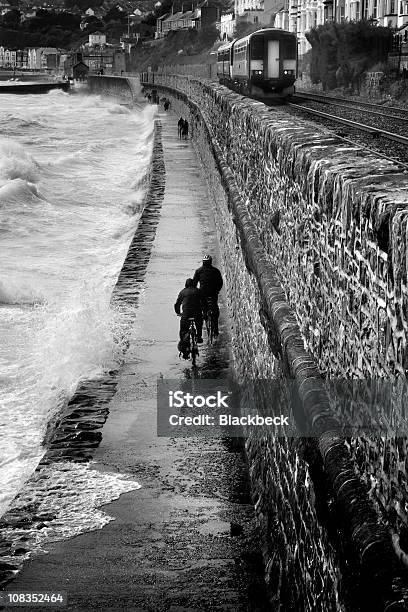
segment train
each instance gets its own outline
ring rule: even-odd
[[[224,44],[217,49],[217,75],[219,82],[244,95],[263,98],[286,98],[293,94],[295,90],[294,84],[297,77],[297,39],[294,33],[279,29],[269,28],[259,30],[244,37]]]

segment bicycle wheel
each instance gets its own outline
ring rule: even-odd
[[[208,308],[206,324],[207,329],[208,341],[211,345],[212,344],[214,336],[214,318],[213,305],[213,301],[211,297],[208,297],[207,300]]]
[[[198,352],[197,335],[196,329],[194,324],[192,324],[189,331],[190,331],[190,338],[191,354],[192,364],[194,368],[196,365],[196,357],[198,356]]]
[[[212,343],[213,333],[212,329],[213,329],[212,323],[212,319],[211,312],[209,312],[207,316],[206,323],[206,327],[208,342],[211,343]]]

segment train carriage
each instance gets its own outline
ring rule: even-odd
[[[251,95],[262,97],[286,97],[294,93],[294,84],[297,74],[297,40],[295,34],[283,30],[270,28],[257,31],[247,36],[223,45],[217,51],[217,72],[220,82],[246,95]]]

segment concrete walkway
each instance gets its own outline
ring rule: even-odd
[[[11,586],[17,590],[41,591],[66,590],[68,594],[68,610],[119,610],[184,612],[219,610],[234,612],[265,609],[262,570],[254,529],[253,509],[249,502],[246,473],[241,449],[229,441],[191,438],[157,438],[156,433],[156,380],[161,373],[165,378],[191,377],[190,363],[179,360],[177,349],[178,320],[173,311],[173,303],[186,278],[198,267],[204,252],[218,253],[210,203],[204,180],[200,176],[197,159],[191,144],[177,139],[176,119],[170,116],[163,119],[163,140],[166,170],[166,187],[161,219],[146,276],[145,295],[140,305],[125,364],[120,374],[117,393],[110,405],[110,415],[103,431],[103,440],[95,456],[101,469],[131,474],[143,486],[105,507],[106,512],[117,519],[99,531],[88,533],[50,547],[50,554],[38,557],[29,563]],[[200,376],[207,378],[224,377],[229,366],[227,321],[223,317],[220,337],[213,347],[203,349],[199,358]]]

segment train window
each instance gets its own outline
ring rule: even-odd
[[[280,40],[280,51],[282,59],[296,59],[296,37],[288,37]]]
[[[264,38],[259,36],[257,37],[253,37],[251,41],[251,59],[256,60],[263,60],[264,58]]]

